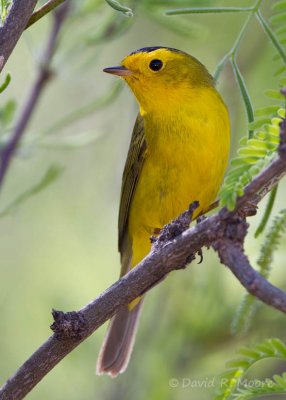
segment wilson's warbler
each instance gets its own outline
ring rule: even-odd
[[[119,217],[119,249],[121,256],[121,277],[139,263],[148,253],[151,247],[150,236],[158,233],[162,227],[181,213],[196,199],[200,205],[195,215],[206,210],[215,199],[223,178],[228,159],[230,140],[230,126],[227,108],[215,88],[213,79],[204,66],[195,58],[182,51],[165,47],[146,47],[138,50],[125,57],[120,66],[103,69],[108,73],[120,76],[130,87],[139,103],[140,111],[135,123],[123,176]],[[106,373],[114,377],[126,369],[133,346],[142,298],[138,298],[113,317],[100,353],[97,365],[97,374]]]

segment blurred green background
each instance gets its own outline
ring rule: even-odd
[[[220,1],[143,1],[129,2],[135,13],[133,20],[118,14],[103,1],[90,0],[76,3],[62,31],[60,41],[52,63],[55,75],[44,92],[30,123],[21,147],[7,175],[1,194],[0,211],[40,180],[51,165],[61,165],[64,171],[57,180],[0,219],[0,249],[1,269],[0,292],[1,331],[0,350],[0,376],[3,383],[51,333],[51,308],[67,311],[79,309],[98,295],[118,278],[120,265],[117,250],[117,218],[121,178],[131,133],[137,111],[137,106],[128,88],[124,87],[100,108],[76,118],[68,117],[64,126],[58,122],[94,101],[102,101],[118,83],[116,78],[103,74],[102,69],[107,66],[117,65],[124,56],[140,47],[160,45],[178,48],[197,56],[213,73],[218,62],[231,47],[245,19],[245,14],[200,15],[180,17],[164,17],[164,10],[181,6],[213,5],[250,6],[254,2],[246,0]],[[107,326],[102,327],[68,356],[28,395],[29,399],[145,399],[213,399],[216,386],[209,382],[225,368],[225,362],[235,356],[235,351],[243,344],[251,345],[259,340],[274,336],[285,340],[285,318],[279,312],[262,305],[257,312],[250,330],[244,337],[232,335],[230,326],[245,290],[228,270],[220,264],[213,251],[204,249],[204,261],[200,266],[195,262],[185,270],[173,273],[161,284],[152,290],[146,298],[134,353],[127,371],[115,380],[95,376],[95,362]],[[23,105],[34,78],[37,67],[52,21],[50,14],[24,33],[5,69],[13,75],[9,88],[1,95],[1,105],[13,98],[17,103],[16,115]],[[255,19],[247,32],[239,52],[238,60],[255,107],[270,104],[263,94],[264,89],[277,88],[272,58],[274,53]],[[218,87],[229,108],[232,121],[232,155],[236,150],[239,138],[247,133],[245,112],[231,69],[227,66],[220,78]],[[252,218],[246,245],[248,255],[255,267],[263,236],[255,241],[253,233],[261,218],[264,201],[257,216]],[[285,287],[285,237],[275,257],[271,282]],[[283,370],[283,365],[264,363],[253,375],[262,377]],[[281,183],[274,213],[283,207],[286,190]],[[266,1],[264,15],[269,16],[271,1]]]

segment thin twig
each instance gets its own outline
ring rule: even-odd
[[[32,86],[30,93],[13,131],[10,139],[5,147],[0,151],[0,191],[1,189],[10,163],[16,151],[20,141],[31,118],[41,95],[46,84],[52,75],[50,68],[52,58],[55,48],[60,28],[65,18],[68,8],[68,2],[60,8],[54,15],[54,20],[51,32],[45,50],[44,50],[38,73]]]
[[[252,268],[243,252],[243,243],[247,228],[245,217],[241,216],[247,204],[257,204],[277,183],[286,172],[285,131],[286,121],[281,126],[282,136],[278,159],[270,164],[258,177],[247,186],[245,193],[239,200],[235,212],[230,212],[225,209],[206,219],[175,237],[170,237],[169,233],[173,231],[179,231],[178,224],[185,223],[185,213],[167,227],[168,235],[163,228],[161,236],[154,244],[148,256],[136,267],[118,281],[97,298],[78,312],[65,313],[61,312],[53,312],[55,322],[51,325],[55,333],[30,357],[6,383],[0,391],[0,400],[15,399],[20,400],[58,363],[69,353],[106,321],[112,317],[122,307],[147,291],[159,281],[173,270],[184,268],[186,265],[203,246],[213,246],[219,254],[223,263],[225,263],[246,289],[265,303],[281,311],[286,313],[286,293],[271,284],[262,276]]]
[[[66,0],[50,0],[32,14],[25,28],[26,29],[28,28],[43,17],[61,4]]]

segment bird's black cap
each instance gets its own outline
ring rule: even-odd
[[[147,47],[141,48],[129,54],[132,55],[137,53],[141,53],[144,52],[149,53],[159,49],[165,49],[171,51],[181,53],[185,53],[182,51],[174,48],[163,46],[155,46],[151,47]]]

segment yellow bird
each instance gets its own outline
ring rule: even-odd
[[[199,207],[196,211],[196,215],[207,210],[209,206],[215,199],[223,178],[228,159],[230,140],[230,127],[228,111],[221,97],[214,87],[213,78],[198,60],[185,52],[173,48],[163,47],[148,47],[137,50],[124,58],[120,66],[103,69],[108,73],[120,76],[129,85],[139,104],[140,110],[134,127],[123,176],[119,217],[119,249],[121,256],[121,277],[137,265],[149,252],[151,247],[150,236],[158,233],[162,227],[180,214],[195,200],[199,201]],[[109,326],[97,363],[97,374],[106,373],[113,377],[124,371],[128,365],[134,342],[140,309],[142,305],[142,298],[138,298],[113,317]]]

